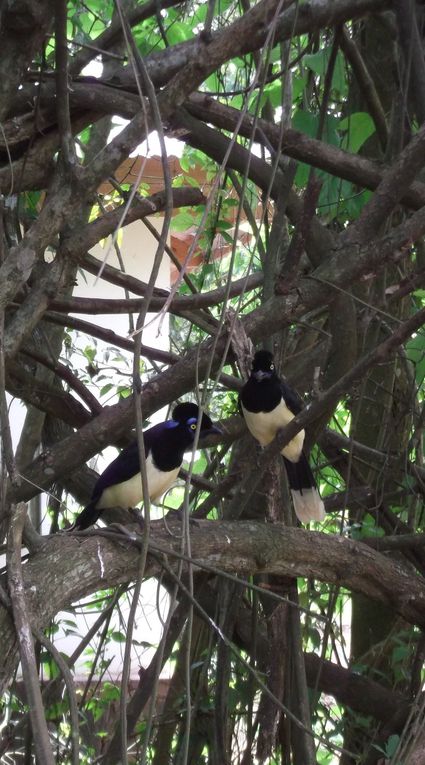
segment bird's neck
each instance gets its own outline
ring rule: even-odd
[[[178,426],[167,431],[166,438],[159,439],[153,443],[151,448],[153,460],[157,468],[163,471],[170,471],[181,466],[183,460],[184,454],[189,448],[193,438],[187,431],[186,426]]]
[[[267,411],[271,411],[277,406],[280,401],[282,396],[279,379],[275,375],[268,378],[258,381],[254,377],[250,377],[245,387],[242,398],[242,402],[246,409],[252,412]]]

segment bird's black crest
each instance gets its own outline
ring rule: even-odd
[[[259,370],[264,371],[268,371],[273,368],[272,365],[274,364],[273,355],[272,353],[266,350],[260,350],[255,353],[252,368],[254,372]]]
[[[185,423],[188,419],[193,418],[198,419],[199,407],[195,403],[187,402],[176,405],[172,413],[172,419],[180,423]]]
[[[190,402],[185,402],[177,405],[172,412],[172,419],[184,425],[190,419],[197,421],[199,413],[199,408],[197,404]],[[201,430],[209,430],[214,428],[213,424],[208,414],[202,413],[201,426]]]

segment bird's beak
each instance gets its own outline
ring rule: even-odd
[[[209,436],[216,435],[223,435],[223,431],[224,432],[220,426],[211,424],[208,429],[205,429],[200,432],[200,440],[208,439]]]
[[[270,376],[269,373],[262,370],[257,370],[252,373],[252,374],[254,378],[258,381],[262,381],[264,379],[269,377]]]

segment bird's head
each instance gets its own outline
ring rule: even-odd
[[[268,380],[276,374],[274,361],[272,353],[266,350],[258,350],[255,354],[252,367],[251,376],[255,378],[256,381]]]
[[[187,427],[194,437],[196,432],[199,413],[200,410],[197,404],[187,402],[176,405],[172,413],[172,420]],[[221,434],[222,432],[221,428],[214,424],[210,418],[206,413],[201,412],[200,433],[200,438],[202,438],[212,434]]]

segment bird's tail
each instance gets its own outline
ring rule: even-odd
[[[102,510],[95,508],[95,503],[89,503],[77,517],[73,525],[67,529],[70,531],[79,531],[84,530],[95,523],[98,519]]]
[[[284,460],[296,515],[302,523],[307,523],[310,521],[323,521],[325,517],[325,511],[322,499],[319,494],[313,474],[307,458],[302,451],[299,462],[291,462],[284,457]]]

